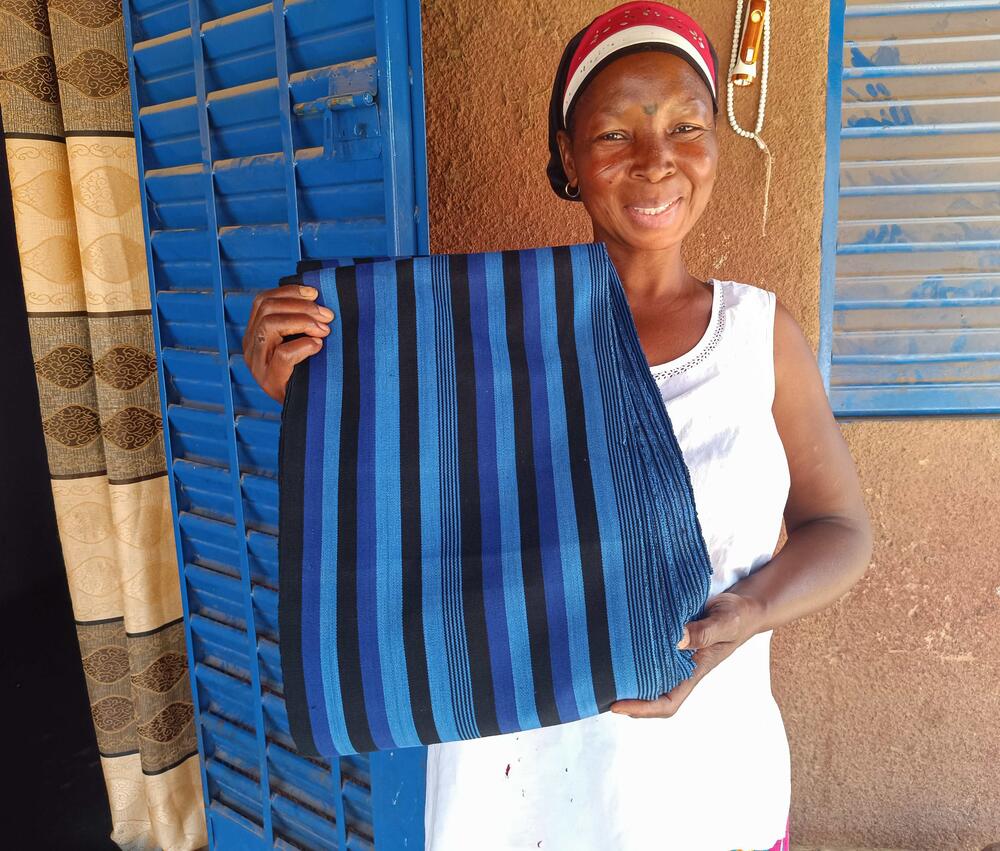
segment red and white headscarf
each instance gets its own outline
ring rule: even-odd
[[[595,18],[589,25],[575,34],[564,49],[553,84],[549,108],[549,142],[550,158],[546,171],[552,188],[560,197],[569,200],[578,200],[578,196],[566,194],[566,180],[556,139],[557,130],[566,130],[570,114],[586,86],[603,67],[625,54],[642,51],[657,50],[673,53],[686,61],[701,77],[711,94],[714,112],[718,112],[717,84],[718,60],[713,46],[699,24],[677,8],[652,0],[640,0],[621,4]]]
[[[562,105],[562,117],[565,122],[574,101],[590,77],[612,59],[641,45],[647,49],[654,45],[661,45],[671,52],[675,52],[690,63],[703,79],[712,94],[713,104],[717,104],[717,87],[715,62],[709,42],[702,29],[693,19],[676,8],[657,2],[640,1],[624,3],[597,17],[586,29],[570,61]]]

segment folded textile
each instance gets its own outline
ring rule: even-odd
[[[418,257],[312,269],[299,276],[335,314],[322,350],[294,367],[282,414],[279,472],[279,634],[284,690],[291,734],[300,753],[333,756],[481,737],[565,723],[605,711],[619,698],[654,699],[693,674],[692,651],[675,649],[686,623],[704,612],[712,569],[698,520],[688,471],[639,341],[622,285],[603,242],[515,251]]]

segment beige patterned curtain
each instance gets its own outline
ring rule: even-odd
[[[114,826],[112,838],[123,849],[196,849],[207,842],[163,440],[120,0],[0,0],[0,101],[15,213],[15,225],[54,501],[94,723]]]

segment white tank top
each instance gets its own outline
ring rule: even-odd
[[[672,718],[636,719],[608,712],[553,727],[428,746],[425,824],[427,851],[538,849],[545,851],[721,851],[770,848],[784,837],[790,804],[790,755],[783,720],[770,690],[770,630],[753,636],[700,681]],[[713,569],[709,599],[768,562],[777,544],[790,482],[786,456],[771,413],[774,391],[773,338],[775,295],[750,284],[713,280],[713,316],[701,341],[687,354],[652,369],[690,473],[696,506]]]

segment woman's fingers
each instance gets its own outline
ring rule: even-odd
[[[282,342],[280,338],[291,334],[304,333],[313,336],[326,336],[330,331],[329,325],[312,315],[300,313],[276,313],[261,316],[255,326],[256,339],[259,343],[262,334],[271,349]]]
[[[675,704],[667,695],[662,695],[654,700],[621,700],[612,704],[612,711],[619,714],[626,714],[633,718],[671,717],[679,706],[679,702]]]
[[[321,338],[327,336],[330,332],[329,326],[319,322],[311,316],[303,314],[270,314],[259,318],[251,332],[253,336],[244,355],[247,364],[258,383],[264,386],[270,382],[269,374],[274,354],[283,344],[283,337],[294,334],[304,334],[310,338]]]
[[[281,404],[284,400],[285,390],[295,365],[309,356],[319,351],[322,346],[322,340],[314,337],[304,337],[279,345],[275,350],[271,358],[267,374],[267,382],[264,386],[265,392]]]
[[[258,292],[253,301],[247,327],[252,327],[259,311],[264,306],[271,300],[277,298],[294,298],[301,301],[312,301],[318,297],[318,292],[315,288],[297,285],[286,285]],[[301,312],[302,308],[298,308],[297,312]]]
[[[254,318],[257,322],[263,317],[271,314],[288,313],[311,315],[322,321],[330,321],[333,317],[333,311],[315,302],[302,298],[296,298],[276,296],[263,301]]]
[[[315,288],[293,284],[259,292],[254,298],[243,341],[244,358],[253,376],[269,396],[279,402],[283,402],[287,383],[295,364],[319,350],[322,345],[322,339],[330,333],[329,322],[334,319],[333,311],[314,302],[319,294]],[[306,335],[285,343],[284,338],[291,335]]]

